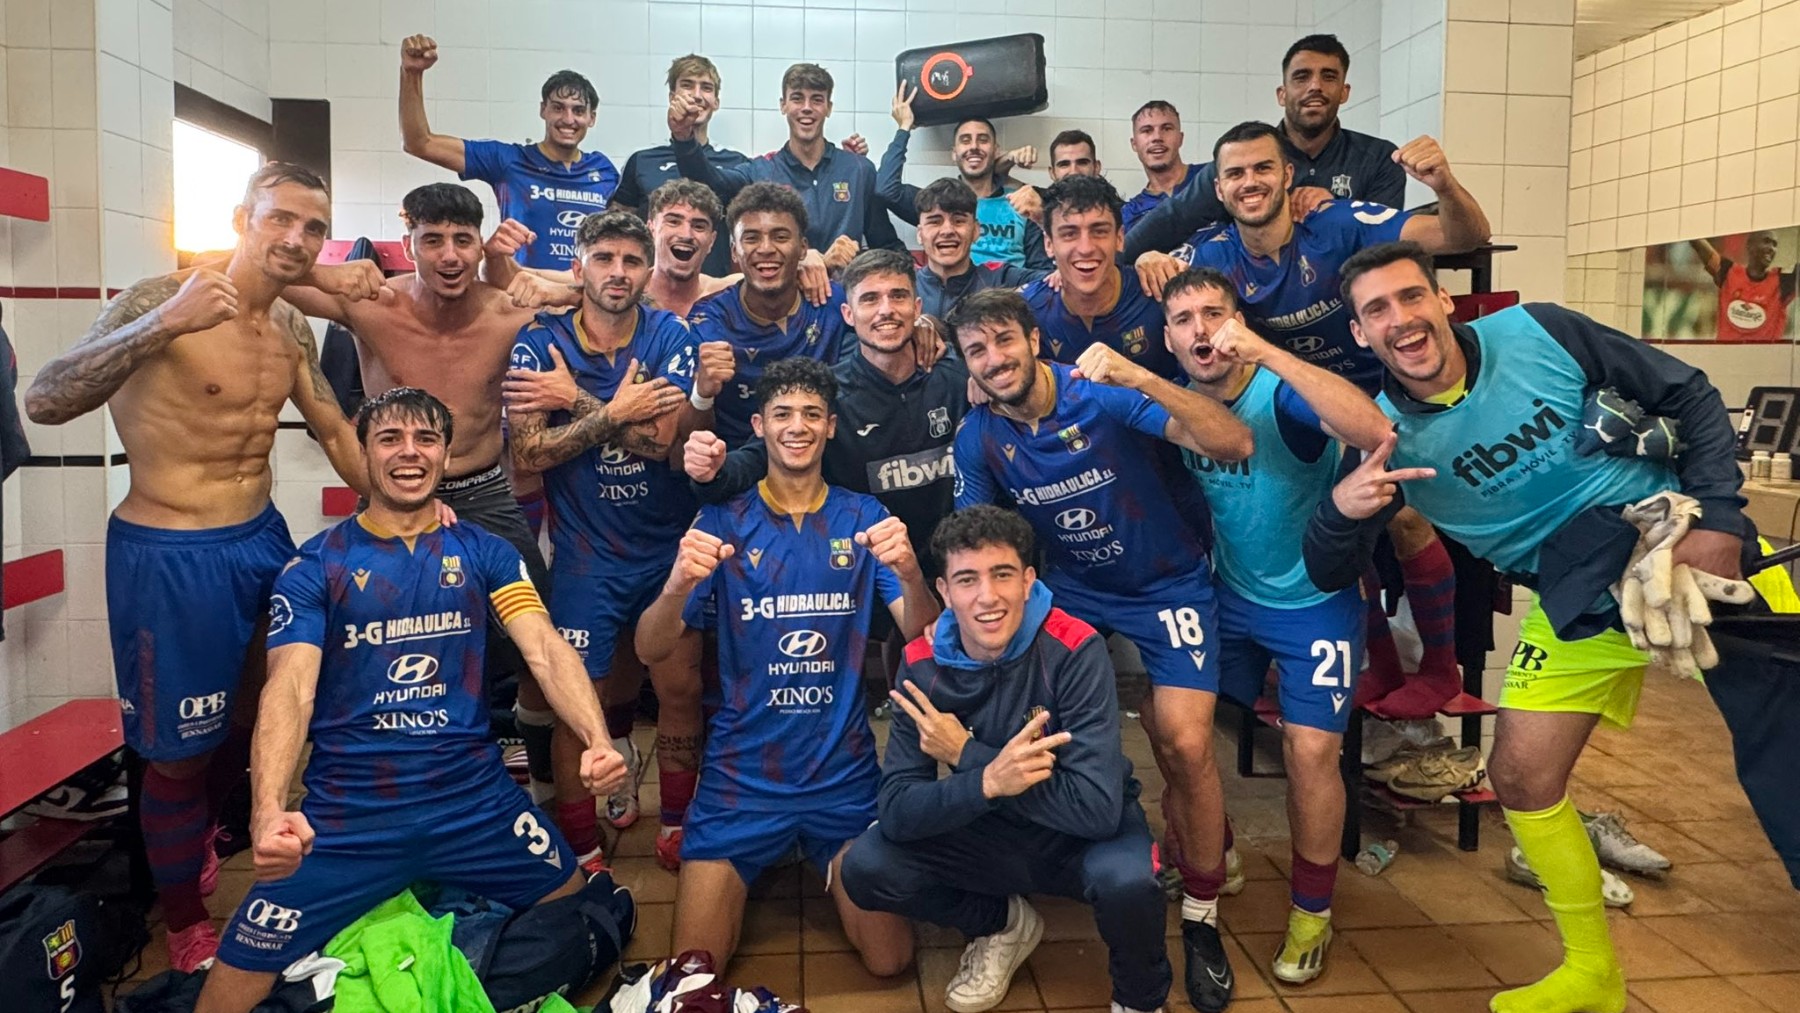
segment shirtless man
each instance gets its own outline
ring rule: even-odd
[[[402,216],[408,229],[402,246],[417,266],[413,275],[384,280],[368,260],[315,270],[308,284],[291,286],[284,295],[305,314],[338,322],[355,333],[365,391],[370,398],[400,385],[423,388],[449,405],[457,422],[445,475],[437,493],[463,520],[475,522],[511,543],[522,555],[541,594],[548,593],[549,573],[536,539],[510,489],[502,464],[501,387],[515,334],[533,315],[514,306],[501,290],[478,280],[477,270],[484,257],[480,202],[470,190],[457,184],[439,183],[412,189],[402,201]],[[502,635],[490,631],[489,677],[519,676],[518,723],[527,748],[534,797],[548,797],[551,774],[549,740],[555,718],[515,647]],[[502,223],[488,247],[490,268],[530,241],[530,232],[511,219]],[[379,288],[379,298],[358,300],[332,292],[354,292],[371,283]]]
[[[287,526],[271,502],[270,455],[282,406],[293,400],[345,483],[367,490],[361,449],[319,367],[313,334],[303,315],[277,296],[311,271],[329,229],[330,200],[323,180],[300,166],[272,162],[254,173],[233,221],[240,240],[223,270],[201,268],[139,281],[110,302],[79,343],[44,366],[26,395],[27,414],[39,424],[60,425],[108,403],[129,459],[130,489],[109,523],[107,549],[109,623],[126,741],[147,761],[138,816],[167,922],[170,966],[189,972],[212,955],[220,943],[202,898],[203,867],[210,856],[209,807],[247,766],[249,734],[263,673],[263,638],[271,584],[295,551]]]

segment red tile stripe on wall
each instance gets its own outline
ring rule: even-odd
[[[44,287],[0,286],[0,298],[27,299],[83,299],[94,300],[116,297],[123,290],[116,288],[108,289],[103,293],[101,289],[96,287]]]

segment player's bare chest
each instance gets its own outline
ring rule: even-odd
[[[181,336],[168,346],[159,372],[163,387],[202,410],[236,408],[257,405],[278,405],[290,395],[298,349],[272,322],[233,321],[204,332]]]

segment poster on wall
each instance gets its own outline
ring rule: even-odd
[[[1793,341],[1797,330],[1793,310],[1800,257],[1800,227],[1793,226],[1648,247],[1644,272],[1643,337],[1651,339],[1705,341],[1728,343],[1768,343]]]

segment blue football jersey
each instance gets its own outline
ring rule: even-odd
[[[609,157],[598,151],[585,152],[573,165],[565,165],[546,156],[536,143],[519,144],[490,140],[465,140],[464,149],[465,166],[460,179],[485,181],[493,188],[502,218],[514,218],[534,232],[535,240],[519,250],[517,258],[525,267],[569,269],[573,258],[575,232],[585,215],[606,210],[621,177]]]
[[[1365,247],[1398,240],[1410,212],[1360,201],[1322,203],[1295,227],[1292,239],[1273,260],[1259,257],[1246,250],[1235,222],[1202,229],[1173,255],[1195,266],[1214,267],[1233,280],[1245,319],[1269,340],[1284,345],[1303,360],[1345,376],[1371,395],[1378,389],[1383,368],[1373,354],[1357,344],[1350,330],[1352,314],[1340,297],[1342,263]]]
[[[543,473],[555,570],[583,574],[668,569],[681,534],[692,521],[697,508],[691,485],[677,464],[642,457],[609,442],[589,449]],[[549,348],[556,346],[581,389],[605,402],[612,401],[633,359],[638,363],[637,382],[663,377],[685,392],[692,392],[696,352],[687,326],[671,312],[640,308],[634,336],[610,358],[588,350],[580,337],[580,312],[540,314],[520,332],[512,351],[511,368],[547,371],[554,367]],[[552,427],[571,422],[570,413],[557,411],[548,419]]]
[[[1052,411],[1032,427],[998,415],[985,405],[970,409],[953,446],[957,475],[956,507],[1009,501],[1032,523],[1049,561],[1046,579],[1054,588],[1063,580],[1100,592],[1135,595],[1159,581],[1207,570],[1205,506],[1175,447],[1162,439],[1169,417],[1165,409],[1140,393],[1074,378],[1068,366],[1050,365],[1056,389]]]
[[[724,804],[748,810],[823,809],[872,801],[879,781],[876,746],[863,706],[861,672],[872,611],[878,603],[901,599],[900,579],[853,538],[890,515],[873,497],[829,486],[817,506],[797,519],[772,507],[759,486],[725,503],[703,507],[694,525],[734,546],[734,554],[690,595],[683,617],[688,627],[717,629],[722,705],[711,722],[698,790]]]
[[[798,309],[784,321],[766,324],[753,320],[742,304],[741,286],[733,286],[697,303],[688,315],[695,345],[709,341],[726,341],[734,347],[737,372],[715,400],[715,432],[734,449],[752,437],[751,417],[758,410],[754,389],[763,369],[770,363],[793,356],[804,356],[835,365],[848,342],[853,347],[856,338],[843,319],[844,290],[833,282],[830,299],[818,307],[801,297]]]
[[[1159,376],[1180,383],[1185,381],[1184,373],[1164,342],[1165,318],[1161,304],[1145,295],[1134,274],[1122,274],[1120,294],[1112,308],[1093,319],[1092,327],[1068,310],[1062,296],[1042,280],[1035,281],[1020,290],[1039,324],[1040,336],[1039,358],[1073,365],[1081,353],[1096,342],[1108,345]]]
[[[319,809],[348,818],[389,813],[397,806],[455,802],[468,785],[487,777],[500,754],[488,735],[489,707],[483,673],[487,621],[491,610],[504,622],[544,608],[516,549],[472,522],[434,528],[407,541],[373,531],[360,513],[312,537],[276,581],[270,603],[268,647],[311,643],[323,653],[310,729],[314,745],[304,776],[310,814]]]

